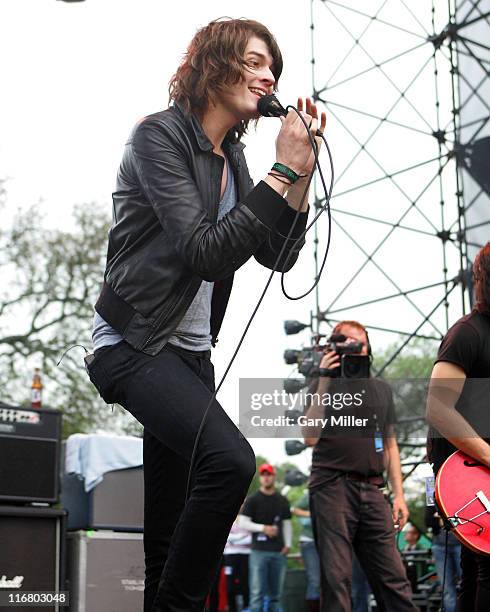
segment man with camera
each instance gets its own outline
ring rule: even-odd
[[[371,353],[366,328],[356,321],[342,321],[336,325],[319,364],[319,375],[311,385],[311,401],[306,414],[310,425],[302,428],[306,444],[314,447],[310,483],[310,499],[315,540],[319,552],[321,571],[321,610],[330,612],[351,611],[352,558],[355,552],[367,576],[380,609],[397,612],[417,610],[411,600],[411,590],[395,541],[395,530],[403,527],[409,516],[403,493],[399,452],[394,433],[395,418],[391,389],[382,380],[369,377],[369,368]],[[389,506],[382,492],[385,468],[393,493],[393,508]],[[342,405],[328,401],[335,394],[336,399],[345,398]],[[323,419],[324,426],[314,426]]]

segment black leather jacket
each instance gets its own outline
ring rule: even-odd
[[[212,302],[211,331],[214,346],[222,322],[232,285],[234,272],[253,255],[260,264],[272,269],[296,213],[280,195],[262,181],[254,188],[250,178],[241,143],[231,144],[227,139],[223,145],[233,170],[237,189],[237,205],[217,223],[217,215],[224,159],[215,153],[198,120],[175,105],[166,110],[146,117],[136,125],[127,143],[118,173],[116,190],[113,194],[113,225],[109,233],[107,261],[102,290],[95,307],[98,313],[136,349],[152,355],[157,354],[166,343],[192,301],[203,279],[215,282]],[[284,272],[292,267],[304,242],[296,246],[285,268],[284,262],[294,241],[290,240],[279,267]],[[297,237],[306,225],[307,213],[301,213],[293,234]]]

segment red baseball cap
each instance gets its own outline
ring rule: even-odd
[[[276,474],[275,468],[271,464],[265,463],[259,467],[259,474],[261,475],[266,472],[272,475]]]

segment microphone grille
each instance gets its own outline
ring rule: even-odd
[[[262,116],[271,117],[278,117],[282,115],[285,116],[287,113],[278,100],[273,94],[262,96],[259,100],[257,106],[258,111]]]

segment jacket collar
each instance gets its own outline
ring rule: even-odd
[[[174,102],[174,106],[177,112],[193,131],[197,144],[202,151],[213,151],[213,145],[206,135],[198,118],[193,114],[186,113],[183,107],[178,102]],[[237,152],[241,151],[245,148],[245,144],[241,142],[235,143],[231,143],[227,137],[225,137],[224,145],[228,150],[232,152],[236,151]]]

